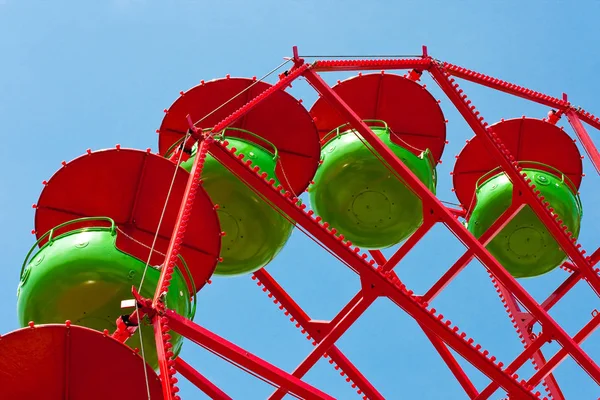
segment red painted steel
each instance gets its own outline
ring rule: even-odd
[[[444,115],[436,100],[424,87],[417,83],[399,75],[383,73],[356,76],[341,82],[334,86],[333,90],[364,120],[382,120],[388,125],[392,132],[391,141],[418,154],[429,148],[436,161],[441,159],[446,141],[446,127]],[[336,111],[334,107],[323,98],[319,98],[311,108],[310,113],[315,120],[321,139],[338,127],[345,124],[347,120]]]
[[[264,101],[265,101],[271,96],[288,87],[296,78],[300,77],[305,70],[309,67],[306,63],[296,68],[291,69],[286,75],[275,84],[269,87],[265,91],[251,99],[242,106],[236,110],[230,115],[212,127],[212,133],[218,133],[235,122],[240,118],[249,113],[260,105]]]
[[[157,308],[159,297],[168,291],[170,281],[179,255],[183,248],[184,238],[188,227],[199,229],[191,223],[196,222],[202,229],[204,221],[192,221],[191,218],[197,196],[201,198],[205,193],[201,187],[201,174],[206,156],[208,144],[214,139],[208,137],[200,144],[197,157],[195,157],[183,195],[176,221],[173,227],[172,239],[169,243],[164,260],[165,260],[156,289],[153,301],[153,307]],[[217,234],[220,238],[220,227]]]
[[[535,369],[538,370],[540,365],[544,365],[546,361],[540,347],[546,342],[538,340],[540,336],[548,340],[550,335],[546,332],[542,332],[537,340],[532,333],[532,326],[528,326],[526,322],[523,318],[524,315],[531,315],[526,312],[522,312],[520,307],[514,297],[492,277],[493,284],[521,341],[525,347],[525,351],[512,363],[506,368],[514,372],[530,358]],[[542,382],[547,392],[551,395],[554,400],[564,399],[564,396],[559,388],[554,376],[550,375]],[[499,387],[492,383],[488,388],[492,393]],[[534,343],[538,347],[534,348]],[[524,354],[529,354],[525,358]],[[517,363],[522,361],[522,364]],[[543,308],[547,311],[549,309]]]
[[[479,393],[465,372],[460,366],[444,342],[437,337],[434,333],[429,331],[423,326],[423,325],[419,325],[435,348],[465,391],[470,398],[475,398]],[[407,246],[413,237],[417,236],[417,239],[413,241],[415,245],[425,234],[430,228],[433,221],[433,218],[428,218],[420,228],[423,232],[416,231],[393,256],[390,260],[386,261],[385,257],[380,252],[376,255],[378,259],[378,264],[383,265],[384,270],[390,270],[395,267],[396,263],[392,262],[392,258],[396,256],[401,252],[402,248]],[[407,250],[404,254],[408,254]]]
[[[578,107],[574,108],[566,99],[566,95],[561,99],[551,96],[487,75],[462,67],[449,63],[443,61],[442,65],[451,75],[469,81],[525,99],[563,111],[571,110],[577,114],[579,118],[593,127],[600,130],[600,118]]]
[[[266,270],[262,269],[254,273],[253,279],[257,280],[257,286],[263,286],[263,291],[267,293],[270,298],[275,297],[274,303],[279,304],[279,308],[284,311],[286,317],[291,315],[290,320],[315,346],[322,341],[324,336],[331,328],[331,321],[316,321],[312,320]],[[353,388],[357,388],[358,395],[363,393],[370,399],[385,399],[370,382],[365,377],[344,355],[335,345],[332,345],[323,356],[330,359],[330,363],[340,368],[347,376],[346,380],[351,384]],[[347,309],[353,307],[361,297],[361,291],[353,299],[340,313],[344,313]]]
[[[213,400],[233,400],[229,396],[191,366],[179,357],[175,361],[175,367],[178,372],[201,390]]]
[[[470,248],[443,274],[422,297],[423,301],[428,302],[432,301],[475,257],[475,254]],[[512,217],[518,213],[523,208],[524,204],[520,204],[513,199],[513,203],[511,205],[492,225],[482,236],[479,240],[482,245],[487,245],[508,223]]]
[[[199,345],[209,347],[212,351],[241,366],[248,369],[254,373],[277,385],[286,385],[292,393],[302,396],[307,399],[332,399],[334,398],[294,377],[273,365],[257,357],[245,350],[224,339],[204,328],[188,320],[167,309],[166,314],[171,328]]]
[[[576,112],[572,110],[567,110],[565,114],[568,120],[579,139],[586,152],[598,174],[600,174],[600,154],[598,150],[594,144],[591,138],[582,124]]]
[[[535,353],[539,352],[539,350],[549,339],[549,334],[543,333],[539,336],[530,342],[526,348],[506,369],[509,371],[517,371],[529,358],[533,357]],[[494,382],[492,382],[475,398],[480,400],[489,398],[498,388],[498,385]],[[552,398],[556,400],[564,398],[562,394],[554,393]]]
[[[454,76],[489,87],[493,89],[545,105],[550,107],[554,107],[560,109],[571,105],[567,102],[555,97],[549,96],[533,90],[483,74],[452,64],[444,62],[442,67],[449,73]]]
[[[469,398],[474,399],[479,393],[465,372],[460,366],[452,354],[442,340],[441,340],[431,332],[422,326],[421,327],[425,334],[432,343],[437,352],[438,352],[459,383],[465,391]]]
[[[309,370],[347,330],[366,310],[372,303],[376,296],[372,294],[369,297],[361,295],[357,302],[353,305],[349,311],[338,314],[330,323],[331,327],[318,344],[298,367],[293,371],[292,375],[301,379]],[[278,400],[282,399],[287,391],[287,387],[283,387],[268,398],[271,400]]]
[[[568,355],[568,353],[563,347],[535,373],[527,382],[530,385],[536,385],[542,379],[552,372]],[[593,317],[573,338],[574,342],[581,343],[591,335],[600,324],[600,314],[596,311]]]
[[[142,358],[128,347],[100,332],[68,323],[35,326],[21,329],[3,335],[0,341],[0,390],[2,399],[87,400],[102,400],[116,398],[125,398],[133,400],[148,400],[143,362]],[[147,366],[148,382],[151,398],[158,400],[162,399],[161,384],[157,376],[151,368]]]
[[[315,125],[310,115],[300,102],[286,92],[279,90],[245,115],[227,126],[249,131],[272,143],[277,149],[280,157],[277,162],[276,173],[279,180],[287,189],[299,194],[305,190],[314,175],[320,158],[320,147]],[[189,129],[187,115],[194,121],[201,121],[196,125],[206,128],[212,127],[236,110],[271,87],[268,83],[246,78],[228,78],[203,83],[183,93],[167,111],[159,131],[159,152],[164,155],[174,143],[182,138]],[[268,148],[265,142],[245,133],[231,130],[225,133],[228,135],[242,138]]]
[[[584,110],[579,108],[578,107],[575,111],[581,120],[587,123],[591,126],[599,130],[600,130],[600,118],[595,116]]]
[[[393,59],[371,60],[323,60],[315,61],[311,66],[311,70],[317,72],[340,71],[349,71],[392,70],[401,70],[414,69],[421,70],[428,69],[432,63],[430,59],[424,58],[422,59]]]
[[[197,155],[194,159],[189,178],[186,185],[176,222],[173,228],[172,239],[169,244],[165,257],[165,263],[161,271],[152,303],[152,308],[158,310],[161,315],[165,308],[164,301],[168,292],[170,283],[190,220],[190,216],[198,193],[203,193],[201,187],[201,173],[207,153],[207,146],[213,141],[212,137],[207,137],[200,144]],[[163,392],[165,400],[178,399],[172,395],[178,391],[172,380],[175,370],[172,363],[174,354],[170,349],[172,346],[168,337],[162,334],[169,331],[166,318],[156,315],[153,321],[160,372],[163,379],[168,378],[168,383],[163,385]]]
[[[38,238],[57,225],[77,218],[103,216],[112,218],[120,229],[116,244],[119,249],[147,262],[171,183],[173,184],[150,262],[153,265],[162,265],[169,245],[170,235],[177,220],[177,207],[182,198],[189,174],[181,168],[176,170],[174,164],[164,158],[146,151],[118,148],[87,153],[66,164],[47,181],[38,201],[35,216],[35,231]],[[198,290],[205,284],[214,271],[220,251],[220,231],[218,219],[210,199],[203,189],[197,193],[196,206],[189,215],[190,233],[182,243],[182,256],[186,259]],[[79,229],[90,224],[80,223],[66,226],[68,230]]]
[[[566,229],[547,211],[542,199],[537,198],[534,188],[521,178],[509,145],[504,143],[501,133],[490,130],[457,86],[452,87],[445,72],[558,109],[559,113],[570,113],[599,128],[598,119],[580,109],[576,110],[565,100],[561,100],[449,64],[439,62],[428,57],[425,49],[423,57],[418,59],[316,61],[312,65],[304,64],[294,48],[295,67],[282,76],[279,82],[254,97],[214,126],[213,132],[218,132],[236,121],[243,121],[244,116],[302,75],[385,160],[395,174],[407,182],[423,201],[427,223],[387,262],[380,251],[370,251],[374,260],[366,261],[367,256],[335,234],[335,230],[298,204],[295,195],[289,192],[282,195],[258,174],[220,143],[211,143],[209,150],[220,162],[293,220],[304,230],[360,276],[363,288],[340,312],[333,321],[313,321],[265,271],[258,271],[255,275],[264,288],[298,325],[316,347],[293,374],[301,376],[325,353],[341,370],[353,373],[352,380],[360,387],[370,389],[368,382],[335,346],[336,340],[378,296],[387,296],[416,320],[430,338],[461,384],[471,398],[485,398],[500,386],[513,398],[537,398],[539,394],[530,392],[541,379],[548,376],[560,361],[569,354],[599,383],[600,369],[578,345],[598,326],[598,315],[572,339],[546,312],[583,276],[598,293],[600,280],[592,267],[598,258],[598,251],[586,258],[570,239]],[[379,70],[383,69],[413,69],[408,76],[418,79],[422,70],[430,70],[434,78],[474,131],[487,150],[509,176],[517,188],[512,206],[478,242],[456,219],[465,211],[445,208],[379,140],[362,121],[360,116],[317,75],[316,71]],[[543,328],[541,337],[527,342],[525,350],[506,368],[469,339],[434,309],[428,309],[427,300],[433,299],[464,267],[475,256],[487,267],[493,278],[503,285],[503,294],[524,304],[530,314],[521,312],[515,305],[508,305],[509,311],[519,317],[524,316],[520,329],[525,330],[535,322],[540,322]],[[572,260],[572,264],[565,264],[564,269],[576,271],[540,306],[483,248],[524,204],[530,205],[548,227]],[[423,296],[418,296],[404,286],[391,269],[414,246],[433,224],[442,221],[469,249],[446,274]],[[170,311],[166,311],[170,327],[201,344],[236,360],[260,375],[277,382],[285,388],[276,392],[271,398],[279,398],[284,391],[309,390],[309,396],[315,396],[314,388],[303,386],[301,381],[254,356],[240,357],[241,349]],[[538,356],[538,372],[526,382],[514,375],[514,369],[536,355],[545,340],[551,337],[564,347],[546,363]],[[480,395],[450,355],[446,346],[450,347],[493,381]],[[165,343],[160,325],[164,319],[155,317],[157,344]],[[169,366],[168,352],[161,351],[167,374]],[[381,398],[373,387],[367,398]],[[549,388],[555,399],[561,395]],[[587,142],[586,151],[591,148]]]

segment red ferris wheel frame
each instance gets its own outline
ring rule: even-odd
[[[189,133],[200,142],[181,205],[155,295],[153,299],[137,298],[140,311],[153,319],[164,400],[179,399],[174,373],[178,371],[212,398],[229,399],[228,395],[180,358],[173,359],[167,331],[173,330],[279,387],[269,398],[280,399],[288,392],[307,399],[332,399],[329,395],[300,380],[321,357],[326,357],[358,393],[369,399],[384,398],[334,344],[342,335],[378,297],[387,297],[415,319],[467,394],[470,399],[486,399],[501,387],[511,398],[540,399],[541,393],[532,391],[542,382],[549,398],[565,399],[551,372],[569,355],[600,385],[600,368],[579,345],[600,325],[600,314],[595,310],[590,321],[572,338],[547,312],[583,278],[600,297],[600,269],[593,267],[600,259],[600,248],[587,257],[569,230],[552,211],[510,153],[466,96],[453,77],[467,80],[550,107],[548,122],[555,123],[565,114],[596,170],[600,175],[600,155],[581,121],[600,130],[600,119],[568,102],[566,95],[559,99],[454,65],[430,57],[424,45],[422,57],[378,60],[330,60],[305,63],[294,46],[293,67],[275,84],[216,125],[207,133],[189,121]],[[263,197],[293,220],[299,228],[318,241],[360,277],[362,290],[330,321],[313,321],[264,268],[251,276],[316,347],[291,374],[282,370],[164,307],[160,297],[168,289],[173,270],[187,226],[187,219],[199,185],[204,161],[208,152]],[[273,187],[259,171],[223,143],[213,140],[211,133],[221,131],[277,91],[284,90],[298,77],[304,77],[319,94],[328,101],[418,195],[423,200],[424,222],[412,236],[387,260],[380,251],[369,251],[372,258],[336,234],[336,230],[299,204],[296,195]],[[388,148],[320,76],[319,71],[409,70],[409,77],[418,80],[423,71],[428,71],[474,132],[484,143],[513,183],[514,189],[512,204],[478,241],[457,219],[465,211],[444,206]],[[486,268],[524,346],[523,352],[505,366],[428,304],[468,265],[476,257]],[[541,305],[484,248],[524,205],[530,206],[571,260],[561,267],[571,274]],[[400,281],[393,269],[436,223],[443,223],[468,249],[425,294],[417,295]],[[449,350],[459,354],[492,381],[483,391],[478,391]],[[530,358],[537,371],[529,379],[520,379],[515,373]],[[547,361],[541,353],[542,345],[555,340],[562,348]],[[136,329],[121,324],[113,336],[123,341]],[[535,322],[543,328],[537,335],[532,332]],[[139,316],[133,314],[129,321],[135,321]]]

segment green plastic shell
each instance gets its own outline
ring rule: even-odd
[[[515,277],[520,278],[537,276],[548,272],[560,265],[567,256],[529,206],[525,206],[498,234],[487,246],[491,254]],[[504,173],[499,173],[486,180],[476,189],[476,202],[467,225],[470,232],[478,239],[510,205],[512,198],[512,184]],[[545,198],[575,236],[579,235],[582,210],[578,196],[569,186],[565,179],[541,170],[524,168],[523,171]]]
[[[311,204],[316,213],[342,234],[355,245],[364,248],[386,248],[405,240],[419,227],[423,220],[421,200],[406,184],[392,173],[385,164],[372,153],[373,149],[367,143],[363,144],[353,129],[337,135],[324,146],[321,153],[322,162],[317,170],[314,180],[315,184],[309,188]],[[372,126],[372,130],[416,176],[435,194],[436,184],[435,168],[429,152],[425,151],[418,156],[405,148],[392,142],[389,130],[385,127]]]
[[[223,260],[217,266],[215,275],[234,276],[255,272],[268,264],[284,247],[294,227],[289,221],[209,154],[206,158],[202,174],[203,186],[213,202],[219,205],[217,212],[221,228],[226,234],[222,239],[221,256]],[[249,160],[263,172],[268,174],[268,179],[275,179],[275,186],[280,184],[275,174],[277,155],[271,153],[260,146],[243,139],[228,137],[229,146],[237,149],[237,154],[244,154],[244,162]],[[195,154],[194,150],[193,156],[180,166],[190,172]]]
[[[31,320],[38,324],[63,323],[68,320],[75,324],[101,331],[105,329],[112,333],[116,328],[116,320],[121,315],[131,313],[131,309],[121,309],[121,300],[133,299],[132,286],[138,288],[145,268],[145,263],[121,251],[115,245],[116,235],[113,229],[97,227],[71,231],[48,241],[33,257],[23,271],[17,294],[17,310],[19,322],[23,328]],[[191,307],[189,290],[181,272],[176,268],[166,300],[167,307],[184,316],[190,316]],[[141,326],[146,362],[155,370],[158,365],[152,326],[146,318]],[[153,267],[148,267],[140,293],[143,297],[152,298],[161,272]],[[174,354],[178,354],[182,345],[182,337],[171,331]],[[126,342],[131,348],[140,348],[139,331]]]

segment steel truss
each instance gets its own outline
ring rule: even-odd
[[[600,155],[581,121],[600,130],[600,119],[568,102],[566,95],[559,99],[448,63],[439,61],[429,56],[424,45],[422,57],[378,60],[321,60],[306,64],[294,46],[293,66],[278,82],[213,127],[211,132],[205,134],[189,120],[190,133],[200,144],[190,175],[154,299],[138,299],[138,307],[153,320],[165,400],[179,400],[176,375],[177,371],[214,399],[231,398],[180,358],[174,359],[168,331],[173,330],[278,387],[269,399],[281,399],[288,392],[307,399],[328,399],[332,397],[300,380],[322,356],[366,399],[384,399],[382,395],[336,346],[336,342],[378,297],[387,297],[415,319],[458,381],[470,399],[486,399],[501,387],[512,399],[536,399],[543,395],[532,391],[542,382],[547,393],[545,398],[565,399],[551,372],[569,355],[600,386],[600,367],[581,349],[581,343],[599,326],[600,314],[595,311],[590,321],[572,338],[547,312],[582,279],[600,296],[600,279],[596,265],[600,259],[600,247],[589,257],[527,176],[456,82],[454,76],[550,107],[548,122],[555,123],[564,113],[596,169],[600,174]],[[253,274],[252,278],[315,347],[293,372],[288,373],[164,307],[161,297],[168,289],[196,193],[207,153],[211,155],[332,253],[359,276],[362,288],[331,321],[314,321],[264,269]],[[284,90],[298,77],[304,77],[317,92],[329,102],[389,165],[398,178],[407,183],[422,200],[424,221],[418,230],[387,260],[380,251],[370,251],[371,258],[339,235],[333,227],[298,202],[297,197],[265,179],[267,175],[243,160],[244,156],[223,142],[214,141],[211,135],[221,131],[277,91]],[[409,77],[416,79],[425,71],[429,73],[472,129],[484,142],[514,186],[512,205],[478,241],[457,219],[464,211],[449,208],[442,204],[323,80],[319,71],[409,70]],[[429,304],[474,258],[478,259],[486,268],[524,346],[523,352],[506,365],[496,359]],[[561,267],[571,274],[541,305],[484,248],[524,205],[530,206],[571,260]],[[432,227],[439,223],[444,224],[468,249],[423,295],[417,295],[403,284],[392,270]],[[452,354],[451,348],[490,379],[491,383],[482,391],[478,391]],[[530,358],[537,372],[527,379],[520,379],[515,372]],[[562,348],[547,361],[541,353],[542,345],[555,340]],[[116,332],[115,337],[125,340],[132,332]],[[532,326],[538,323],[542,332],[534,335]]]

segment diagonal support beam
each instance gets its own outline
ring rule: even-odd
[[[200,326],[170,310],[166,310],[165,315],[168,319],[171,329],[203,347],[206,347],[223,357],[247,369],[269,381],[279,386],[284,386],[288,387],[290,392],[307,399],[327,399],[334,400],[334,398],[256,356],[210,331]]]
[[[220,389],[213,383],[187,363],[179,357],[175,359],[175,368],[185,378],[196,386],[212,399],[215,400],[231,400],[233,399]]]
[[[452,64],[444,62],[443,67],[452,75],[465,80],[469,81],[522,98],[548,106],[561,109],[570,105],[561,99],[543,94],[505,81]]]
[[[335,348],[334,344],[379,296],[370,292],[367,296],[369,285],[363,282],[363,288],[341,311],[328,325],[331,327],[325,336],[322,335],[318,345],[300,365],[296,369],[293,373],[294,376],[301,378],[319,359],[326,352],[330,353],[329,347]],[[391,271],[431,228],[435,221],[430,217],[425,219],[418,229],[408,239],[393,255],[390,260],[386,260],[381,252],[374,252],[375,257],[378,264],[383,264],[382,270],[387,272]],[[285,395],[285,388],[281,388],[269,397],[270,400],[279,400]]]
[[[531,385],[537,385],[541,380],[547,376],[568,356],[568,352],[563,347],[529,379],[528,384]],[[576,343],[581,343],[587,339],[597,328],[600,323],[600,313],[596,312],[592,320],[585,325],[573,338]]]
[[[479,393],[465,372],[460,366],[452,354],[443,342],[439,338],[422,326],[420,327],[431,342],[436,350],[447,365],[450,370],[465,391],[469,398],[473,399],[477,397]]]
[[[531,352],[531,355],[523,360],[523,364],[530,357],[533,365],[536,370],[546,364],[546,360],[541,350],[541,348],[544,342],[533,339],[531,335],[526,322],[519,316],[523,314],[519,305],[514,298],[503,286],[498,284],[492,276],[491,278],[494,286],[519,337],[525,348],[525,353]],[[544,380],[543,384],[554,400],[564,400],[564,396],[554,376],[549,374]],[[511,373],[516,371],[522,364],[518,364],[513,363],[507,368]],[[532,348],[534,342],[539,344],[539,348],[534,352]],[[542,332],[541,336],[549,339],[549,334]],[[494,386],[492,392],[497,389],[497,385],[492,384],[489,386]]]
[[[347,330],[366,310],[372,304],[376,297],[373,295],[366,297],[361,295],[359,299],[351,309],[343,315],[341,313],[336,316],[337,323],[333,327],[323,338],[299,366],[293,371],[292,375],[299,378],[303,377],[309,370]],[[270,400],[279,400],[283,398],[286,392],[286,388],[282,387],[269,397]]]
[[[457,260],[427,292],[423,296],[423,301],[429,302],[437,296],[471,261],[475,256],[474,252],[469,249]],[[510,222],[510,220],[526,205],[513,198],[511,205],[490,227],[481,237],[479,240],[484,247]]]
[[[511,373],[516,371],[529,359],[534,356],[535,353],[539,352],[542,346],[549,341],[549,335],[543,333],[529,344],[523,352],[517,356],[517,358],[505,369]],[[476,400],[484,400],[489,398],[499,387],[495,382],[491,382],[476,398]],[[552,397],[556,400],[565,398],[560,391],[560,393],[561,397]]]
[[[334,321],[327,323],[325,332],[321,331],[313,322],[310,318],[290,296],[285,291],[264,268],[254,273],[254,274],[259,281],[275,298],[281,305],[280,308],[286,310],[292,315],[291,322],[297,321],[296,327],[302,328],[302,333],[308,333],[308,339],[314,340],[314,345],[322,341]],[[359,391],[364,393],[369,399],[377,400],[378,399],[383,400],[384,398],[377,390],[351,362],[346,357],[334,344],[327,350],[327,354],[332,362],[335,362],[355,385],[359,387]],[[357,305],[362,297],[360,291],[343,309],[340,314],[346,313]],[[286,391],[280,390],[275,393],[281,393]],[[296,377],[301,378],[301,376],[295,375]]]
[[[591,161],[598,174],[600,174],[600,154],[593,141],[581,122],[581,121],[576,112],[570,109],[565,112],[565,114],[568,120],[580,141],[584,149]]]

